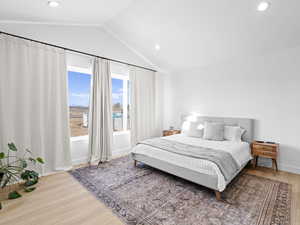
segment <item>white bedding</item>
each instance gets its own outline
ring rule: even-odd
[[[216,164],[210,161],[202,159],[193,158],[181,155],[176,154],[145,145],[139,144],[133,148],[132,152],[135,153],[145,155],[154,158],[169,162],[176,165],[192,170],[202,173],[210,175],[217,176],[218,180],[218,190],[221,191],[225,190],[226,184],[225,179],[220,170]],[[206,140],[199,138],[189,137],[183,134],[179,134],[175,135],[169,136],[162,138],[172,140],[186,144],[204,147],[225,151],[231,153],[231,154],[240,167],[250,160],[252,158],[250,152],[250,147],[249,143],[245,142],[221,141],[214,141]]]

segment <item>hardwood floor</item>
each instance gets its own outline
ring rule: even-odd
[[[15,200],[5,201],[3,205],[4,209],[0,211],[0,225],[95,225],[118,225],[123,223],[114,214],[84,188],[72,177],[67,173],[61,173],[44,177],[40,181],[38,189],[32,193],[24,193],[23,197]],[[278,180],[292,184],[292,225],[300,225],[300,175],[293,174],[280,171],[276,173],[272,170],[259,167],[255,169],[247,169],[247,173],[265,177],[272,179]]]
[[[3,208],[0,212],[0,224],[3,225],[97,225],[117,225],[122,224],[118,218],[107,208],[84,188],[70,175],[67,173],[61,173],[41,178],[38,189],[31,193],[25,193],[22,198],[4,202]]]

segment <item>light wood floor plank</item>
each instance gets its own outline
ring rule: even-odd
[[[41,178],[37,190],[32,193],[23,193],[23,197],[15,200],[5,201],[3,205],[4,209],[0,211],[0,225],[120,225],[123,223],[113,213],[75,180],[72,176],[67,173],[59,173],[57,174],[48,176]],[[285,182],[292,184],[292,225],[300,225],[300,175],[283,172],[276,173],[272,170],[259,167],[255,169],[247,169],[247,173]]]
[[[6,201],[2,204],[4,209],[0,211],[0,225],[65,225],[88,224],[86,225],[101,224],[122,224],[115,215],[83,187],[71,176],[67,173],[61,173],[41,178],[37,190],[32,193],[22,193],[24,197],[14,200]]]

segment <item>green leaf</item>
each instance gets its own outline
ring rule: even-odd
[[[24,180],[34,179],[38,179],[39,175],[37,172],[30,170],[26,170],[21,174],[21,178]]]
[[[28,149],[25,149],[25,151],[31,154],[33,153]]]
[[[38,179],[32,179],[34,180],[29,180],[24,183],[24,185],[25,187],[29,187],[34,185],[38,183]]]
[[[30,176],[28,174],[27,169],[25,172],[21,173],[21,179],[26,180],[30,179]]]
[[[37,188],[35,187],[24,187],[24,191],[27,192],[31,192],[35,190]]]
[[[44,164],[44,160],[40,157],[36,158],[36,159],[39,163]]]
[[[14,143],[8,143],[9,150],[13,151],[17,151],[17,148]]]
[[[8,199],[16,199],[21,197],[21,193],[20,195],[17,191],[12,191],[14,192],[10,192],[8,195]]]
[[[6,186],[9,182],[12,177],[11,175],[7,175],[3,178],[4,180],[4,181],[2,185],[1,184],[1,188],[7,187]],[[6,178],[5,179],[5,177],[6,177]]]
[[[26,168],[27,167],[27,163],[26,160],[21,160],[20,163],[22,168]]]
[[[3,159],[5,157],[5,153],[4,152],[0,152],[0,159]]]
[[[36,163],[36,159],[35,159],[31,157],[28,158],[31,162]]]
[[[0,201],[0,211],[2,208],[2,203]]]
[[[21,177],[24,181],[25,180],[24,186],[27,187],[35,185],[37,182],[38,184],[39,174],[37,172],[29,170],[25,170],[21,175]]]

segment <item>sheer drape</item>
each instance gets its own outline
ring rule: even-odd
[[[89,118],[89,144],[90,162],[96,161],[103,162],[111,160],[113,140],[112,115],[112,89],[110,68],[110,64],[108,60],[100,59],[96,57],[94,61],[93,78],[93,86],[92,91]]]
[[[46,163],[43,169],[42,173],[48,173],[57,170],[63,170],[71,167],[71,162],[69,136],[69,125],[67,93],[67,74],[64,50],[20,39],[7,36],[2,34],[0,37],[0,145],[1,149],[6,149],[7,142],[14,142],[21,149],[29,148],[35,154],[44,158]]]
[[[131,131],[131,145],[134,146],[137,142],[142,140],[148,138],[156,136],[156,127],[157,121],[156,121],[155,98],[155,73],[151,71],[135,67],[130,67],[130,111]]]

